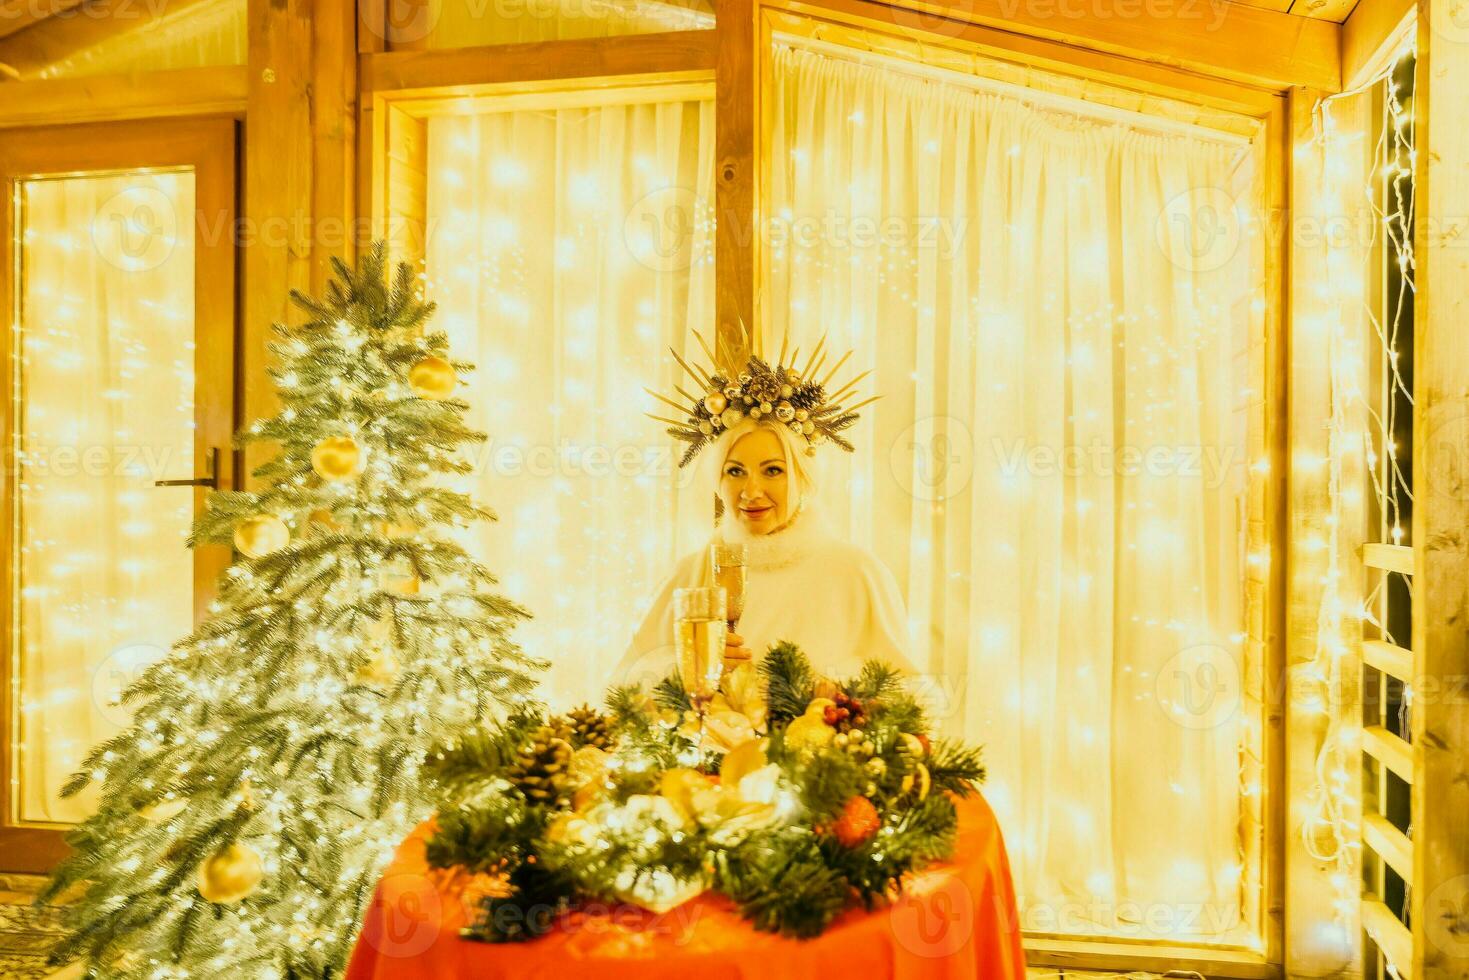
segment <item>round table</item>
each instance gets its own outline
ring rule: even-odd
[[[958,801],[959,827],[955,860],[915,874],[899,900],[870,912],[855,907],[838,918],[819,938],[797,941],[754,930],[721,895],[705,894],[661,915],[625,906],[569,912],[546,936],[526,943],[491,944],[461,939],[457,932],[473,911],[454,878],[426,866],[423,847],[432,827],[426,823],[406,839],[380,881],[346,974],[347,980],[414,980],[418,978],[471,977],[487,980],[570,980],[574,978],[658,980],[788,980],[912,980],[916,978],[1024,980],[1025,972],[1012,880],[999,826],[982,796]]]

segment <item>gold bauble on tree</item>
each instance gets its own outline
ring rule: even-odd
[[[380,571],[378,578],[379,586],[382,590],[404,596],[412,596],[420,594],[422,587],[422,579],[408,566],[401,563],[397,563]]]
[[[201,864],[198,874],[198,890],[206,900],[219,904],[234,904],[244,899],[255,891],[263,877],[261,860],[257,852],[245,844],[233,843],[223,848]]]
[[[187,805],[187,799],[181,796],[172,798],[160,799],[140,809],[140,815],[150,822],[161,823],[169,820],[183,812]]]
[[[443,400],[449,398],[457,383],[457,377],[453,367],[446,359],[436,356],[428,356],[415,363],[410,369],[408,374],[410,387],[418,397],[431,400]]]
[[[368,651],[368,657],[355,672],[355,679],[360,683],[381,687],[389,686],[396,681],[401,667],[391,649],[382,645],[375,645]]]
[[[290,541],[290,532],[288,527],[277,515],[263,514],[245,518],[236,525],[233,537],[235,547],[248,557],[258,558],[285,547]]]
[[[311,458],[313,470],[324,479],[331,481],[340,481],[350,479],[360,472],[363,454],[360,446],[352,436],[344,436],[327,437],[318,443],[312,452]]]

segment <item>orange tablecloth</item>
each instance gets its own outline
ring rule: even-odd
[[[959,832],[955,861],[917,874],[900,900],[870,913],[850,909],[817,938],[799,942],[751,929],[725,898],[708,893],[659,916],[626,906],[568,914],[547,935],[528,943],[490,944],[460,939],[456,931],[467,921],[465,901],[441,875],[427,868],[423,849],[430,827],[422,826],[403,843],[379,885],[348,969],[346,980],[414,980],[418,978],[472,977],[487,980],[592,980],[696,980],[854,978],[865,980],[1024,980],[1024,964],[1011,875],[998,824],[982,797],[959,801]]]

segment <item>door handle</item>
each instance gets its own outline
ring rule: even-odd
[[[206,476],[190,479],[160,480],[155,481],[155,487],[201,486],[219,490],[219,448],[209,448],[206,458]]]

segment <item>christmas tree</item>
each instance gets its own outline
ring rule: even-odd
[[[292,294],[311,319],[299,328],[275,327],[280,412],[247,428],[239,441],[277,446],[277,455],[254,472],[261,490],[217,493],[197,521],[189,544],[233,543],[238,553],[205,620],[123,694],[135,718],[129,729],[93,750],[65,793],[101,783],[100,808],[68,838],[73,850],[41,900],[85,889],[69,914],[74,933],[56,953],[59,960],[82,955],[94,977],[339,977],[376,878],[398,842],[430,809],[422,768],[428,749],[452,729],[506,715],[527,704],[539,666],[515,647],[510,631],[526,613],[491,590],[495,579],[444,531],[494,516],[448,485],[470,466],[458,450],[485,437],[464,425],[465,404],[451,396],[463,364],[449,362],[445,334],[424,331],[434,308],[417,298],[407,265],[388,284],[384,249],[378,244],[354,272],[338,262],[325,302]]]

